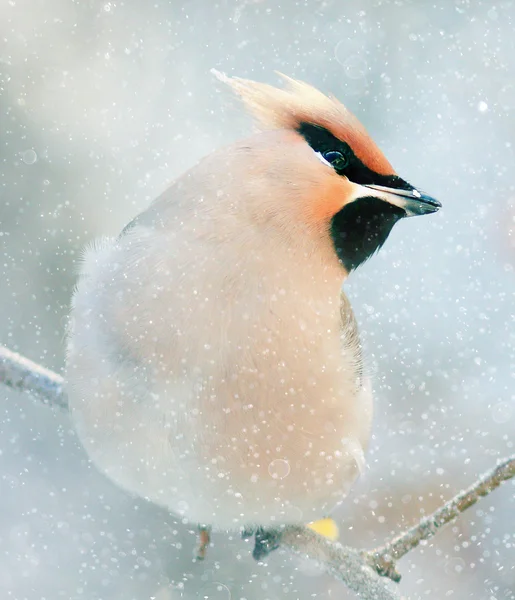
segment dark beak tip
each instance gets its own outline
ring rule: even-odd
[[[411,205],[410,209],[413,215],[418,215],[432,214],[439,211],[441,207],[440,203],[418,202],[415,206],[415,204]]]
[[[420,199],[426,203],[436,208],[437,209],[441,208],[442,206],[441,202],[434,198],[430,196],[424,195],[422,195]]]
[[[437,200],[434,198],[427,196],[422,196],[421,200],[423,202],[427,212],[429,213],[433,213],[438,211],[442,206],[441,202]]]
[[[424,215],[425,214],[431,214],[437,212],[442,206],[441,202],[430,196],[415,189],[411,198],[411,210],[416,214]]]

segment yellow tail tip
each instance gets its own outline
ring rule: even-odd
[[[337,525],[333,519],[329,518],[324,518],[307,524],[307,527],[311,529],[320,535],[332,541],[336,541],[339,537],[339,529]]]

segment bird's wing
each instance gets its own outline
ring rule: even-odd
[[[342,338],[342,344],[346,352],[350,352],[354,355],[356,363],[356,372],[358,389],[362,387],[363,381],[363,360],[362,349],[357,322],[349,300],[343,290],[341,290],[340,297],[341,334]]]

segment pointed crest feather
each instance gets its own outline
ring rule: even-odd
[[[333,96],[327,96],[309,84],[278,73],[288,85],[284,90],[270,85],[236,77],[231,77],[212,69],[212,73],[221,81],[229,85],[242,99],[248,109],[265,129],[286,129],[297,130],[301,123],[306,122],[324,127],[339,139],[349,144],[358,158],[371,169],[380,174],[394,174],[395,171],[359,121],[350,111]]]

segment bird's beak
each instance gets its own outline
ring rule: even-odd
[[[432,197],[421,192],[414,188],[411,190],[400,189],[371,184],[361,186],[373,190],[380,193],[373,194],[378,197],[404,210],[407,217],[426,214],[436,212],[442,206],[440,202]]]

